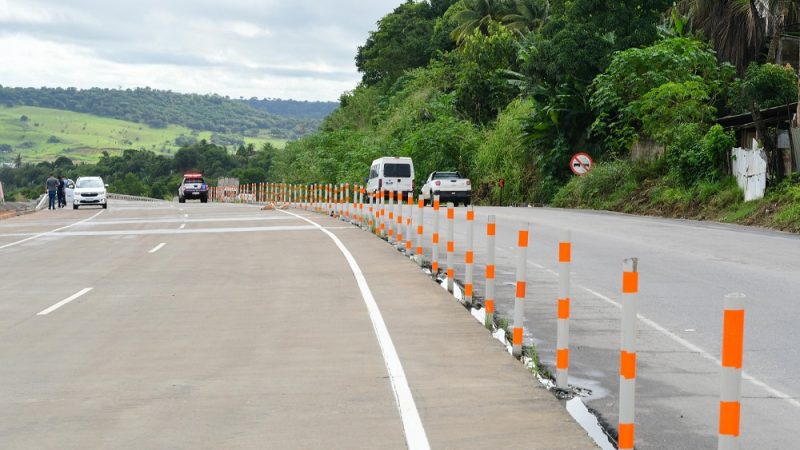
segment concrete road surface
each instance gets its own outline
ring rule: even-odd
[[[573,243],[572,257],[571,384],[593,390],[586,404],[600,412],[603,418],[616,428],[618,411],[621,271],[623,258],[640,257],[640,308],[636,405],[637,449],[691,449],[716,448],[720,383],[720,356],[723,295],[740,291],[748,296],[746,303],[744,370],[748,376],[742,384],[741,448],[778,449],[797,448],[797,427],[800,422],[800,346],[797,339],[800,322],[800,236],[745,227],[700,222],[647,218],[608,213],[537,208],[479,208],[475,209],[476,294],[483,295],[486,217],[490,214],[497,215],[498,310],[507,317],[513,317],[516,232],[521,222],[530,222],[525,340],[536,345],[543,362],[554,371],[556,330],[557,264],[557,242],[561,229],[572,229]],[[464,278],[465,207],[456,212],[457,278]],[[430,257],[433,210],[425,207],[426,255]],[[445,208],[441,212],[440,265],[445,259]]]
[[[156,448],[286,448],[294,449],[487,448],[585,449],[594,445],[558,402],[461,307],[407,259],[370,234],[328,218],[300,212],[325,227],[331,235],[300,217],[244,205],[111,202],[108,210],[91,209],[46,211],[0,222],[0,447],[17,449]]]

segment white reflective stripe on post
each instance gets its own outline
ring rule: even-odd
[[[450,201],[447,205],[447,252],[446,258],[447,270],[447,289],[450,293],[454,292],[454,247],[454,204]]]
[[[420,194],[418,201],[417,241],[416,253],[419,259],[418,263],[421,265],[423,264],[423,248],[424,226],[424,200]]]
[[[474,210],[472,205],[467,207],[466,215],[467,223],[467,230],[465,254],[465,275],[464,296],[464,300],[467,305],[472,305],[473,301],[473,292],[474,248]]]
[[[638,303],[637,299],[639,279],[638,274],[638,258],[629,258],[624,261],[621,304],[622,302],[622,314],[620,364],[619,424],[618,429],[618,449],[633,449],[635,445],[635,391],[636,369],[636,339]]]
[[[440,200],[438,195],[436,195],[433,202],[434,222],[432,233],[432,260],[431,269],[433,277],[436,278],[439,271],[439,248],[440,210]]]
[[[407,254],[410,255],[412,254],[412,233],[413,227],[414,205],[414,196],[412,191],[408,195],[408,214],[406,217],[406,234],[405,249]]]
[[[518,232],[518,248],[516,274],[516,290],[514,308],[514,326],[512,334],[512,355],[516,357],[521,357],[522,353],[524,322],[524,302],[526,294],[526,277],[527,251],[529,239],[529,223],[523,221]]]
[[[556,358],[556,381],[557,387],[565,390],[568,386],[569,346],[569,324],[571,303],[570,294],[570,272],[572,248],[570,231],[566,230],[561,233],[559,242],[558,257],[559,288],[557,302],[557,335]]]
[[[739,441],[741,413],[741,386],[743,359],[744,327],[745,311],[744,307],[746,295],[738,293],[726,294],[724,300],[723,335],[722,339],[721,378],[721,388],[719,412],[718,449],[723,450],[740,449]]]
[[[489,215],[487,221],[487,226],[486,230],[487,236],[486,240],[487,246],[486,258],[487,258],[485,274],[485,326],[491,329],[494,324],[495,300],[495,246],[496,224],[496,217],[493,215]]]

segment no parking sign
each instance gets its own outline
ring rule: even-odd
[[[588,154],[584,153],[576,153],[571,159],[570,164],[570,168],[572,172],[581,177],[591,171],[593,163],[592,158]]]

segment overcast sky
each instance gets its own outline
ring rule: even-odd
[[[235,97],[266,97],[305,100],[338,100],[340,93],[354,88],[360,78],[353,62],[358,47],[363,44],[379,19],[399,5],[402,0],[30,0],[0,0],[0,84],[7,86],[41,87],[150,87],[180,92],[213,93]]]

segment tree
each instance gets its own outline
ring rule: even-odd
[[[774,62],[782,33],[787,23],[793,23],[800,15],[799,6],[797,0],[681,0],[676,7],[682,12],[689,15],[691,28],[702,32],[710,41],[715,49],[720,60],[732,63],[739,74],[743,74],[750,62],[756,61],[767,43],[770,42],[769,61]],[[767,21],[773,25],[768,29],[766,25]]]
[[[515,0],[515,7],[516,11],[511,12],[500,19],[508,28],[521,36],[524,36],[533,31],[538,31],[546,21],[549,13],[549,2],[546,0]]]
[[[391,84],[407,70],[426,65],[430,60],[435,50],[432,45],[434,18],[430,5],[424,2],[418,3],[408,0],[378,22],[378,30],[372,32],[364,45],[359,47],[355,60],[358,70],[363,74],[362,82],[367,85],[382,83]]]
[[[456,42],[460,44],[477,30],[483,34],[489,33],[489,25],[493,22],[500,22],[501,19],[515,12],[515,3],[510,0],[463,0],[463,8],[455,14],[455,20],[458,25],[453,31],[451,35]]]

